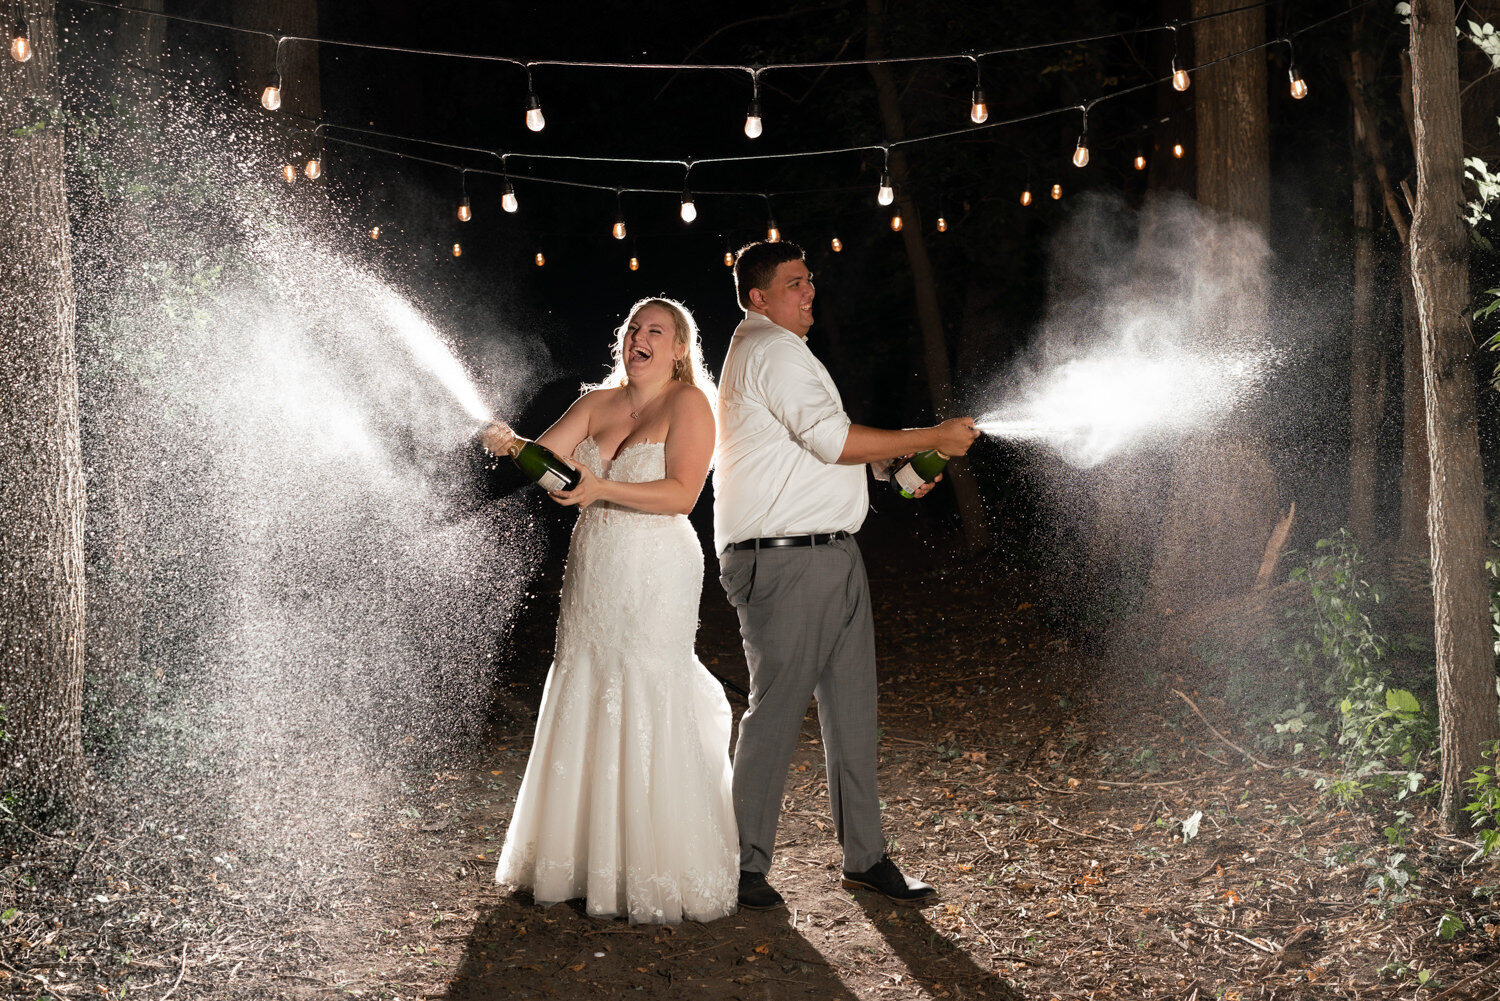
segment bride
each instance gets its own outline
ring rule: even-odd
[[[715,443],[712,382],[702,364],[697,330],[688,309],[672,299],[652,298],[637,303],[616,333],[613,373],[575,402],[537,441],[578,465],[583,476],[575,489],[550,495],[560,504],[580,507],[563,578],[555,657],[545,686],[532,749],[497,868],[497,881],[530,890],[539,905],[583,897],[590,915],[626,915],[633,922],[707,921],[735,911],[738,853],[728,753],[730,710],[721,688],[694,656],[694,643],[703,573],[703,554],[688,518],[705,481]],[[499,421],[481,433],[485,447],[502,455],[513,433]]]

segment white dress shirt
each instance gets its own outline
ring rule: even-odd
[[[715,461],[715,549],[719,552],[732,543],[757,538],[859,530],[868,509],[865,464],[838,464],[851,423],[830,375],[802,338],[758,313],[750,312],[734,332],[719,380],[718,439]]]

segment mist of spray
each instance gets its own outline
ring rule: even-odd
[[[499,639],[545,549],[527,498],[477,503],[466,463],[473,432],[491,414],[521,404],[542,361],[523,340],[493,337],[484,348],[485,364],[463,363],[438,324],[369,265],[370,245],[337,238],[337,214],[312,192],[290,192],[242,131],[230,147],[222,110],[197,108],[162,123],[162,142],[112,141],[103,129],[92,153],[141,183],[141,200],[126,190],[77,233],[75,252],[89,283],[79,306],[90,493],[90,636],[124,633],[131,637],[91,667],[90,725],[118,736],[99,765],[145,824],[171,823],[174,802],[219,813],[221,841],[299,868],[345,857],[357,834],[392,802],[405,765],[438,751],[464,752],[483,723]]]
[[[1136,234],[1122,233],[1119,204],[1098,200],[1083,209],[1062,241],[1080,240],[1088,245],[1053,254],[1064,274],[1057,282],[1059,295],[1029,357],[993,385],[988,395],[994,402],[975,423],[979,431],[993,436],[1043,444],[1077,467],[1091,467],[1138,445],[1166,443],[1187,434],[1208,430],[1247,401],[1276,363],[1275,351],[1250,337],[1228,335],[1227,304],[1239,304],[1233,281],[1214,278],[1202,241],[1212,241],[1198,211],[1173,200],[1155,205]],[[1259,257],[1239,263],[1252,272]]]

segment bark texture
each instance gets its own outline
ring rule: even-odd
[[[1465,791],[1462,784],[1483,761],[1486,742],[1500,738],[1486,568],[1482,470],[1478,442],[1473,344],[1465,312],[1469,304],[1466,236],[1462,220],[1462,133],[1453,0],[1416,0],[1412,6],[1410,43],[1417,194],[1411,233],[1411,254],[1416,306],[1421,328],[1431,484],[1429,522],[1434,580],[1438,704],[1441,728],[1442,790],[1441,813],[1450,830],[1458,830]]]
[[[895,205],[904,220],[901,234],[912,273],[918,321],[922,333],[924,365],[933,410],[940,419],[958,416],[952,410],[951,378],[947,344],[934,269],[917,203],[907,192],[908,166],[904,153],[898,148],[890,153],[890,176],[897,193]],[[987,548],[991,540],[983,515],[983,508],[976,482],[961,464],[949,466],[946,478],[954,488],[966,541],[971,550]],[[874,80],[887,141],[903,138],[905,129],[896,82],[888,65],[871,64],[869,68]],[[867,56],[876,60],[887,55],[884,0],[868,0]]]
[[[1227,215],[1248,221],[1264,234],[1270,227],[1270,167],[1266,61],[1262,51],[1253,51],[1199,70],[1193,77],[1198,154],[1197,185],[1199,200]],[[1265,8],[1257,7],[1237,13],[1198,22],[1192,26],[1195,64],[1204,65],[1265,42]],[[1246,6],[1238,0],[1192,0],[1192,14],[1197,18]]]
[[[84,605],[83,538],[85,498],[80,442],[72,283],[62,129],[52,124],[60,118],[54,3],[28,3],[34,57],[23,66],[8,61],[0,75],[0,205],[0,425],[0,549],[6,564],[0,579],[0,698],[10,739],[0,743],[0,791],[17,796],[22,813],[41,820],[71,813],[81,802],[84,783],[81,724]]]

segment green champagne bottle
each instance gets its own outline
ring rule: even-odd
[[[929,449],[916,453],[893,468],[890,478],[891,486],[899,496],[906,499],[913,499],[916,491],[925,483],[933,482],[944,470],[949,460],[949,456],[935,449]]]
[[[577,486],[581,479],[580,472],[564,462],[549,449],[533,441],[515,437],[507,450],[509,455],[522,472],[548,492],[556,492],[570,490]]]

